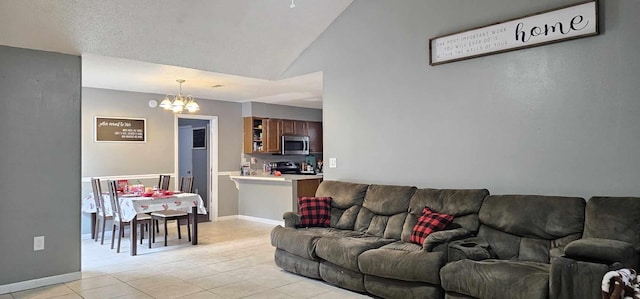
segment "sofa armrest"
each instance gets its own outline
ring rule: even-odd
[[[482,260],[489,259],[493,257],[488,242],[487,242],[480,238],[474,237],[450,242],[448,245],[448,262],[450,262],[464,259],[477,260]]]
[[[294,212],[285,212],[283,215],[283,219],[285,222],[285,227],[290,227],[294,228],[299,224],[300,220],[300,215]]]
[[[610,239],[590,238],[586,238],[570,242],[565,248],[565,257],[578,260],[586,261],[590,261],[602,263],[611,264],[615,262],[619,262],[628,267],[636,267],[639,260],[638,253],[631,243]]]
[[[428,251],[431,251],[432,248],[439,244],[470,237],[472,234],[467,229],[463,228],[458,228],[454,229],[437,231],[430,234],[426,237],[423,243],[423,248]]]

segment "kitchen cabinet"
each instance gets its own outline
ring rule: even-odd
[[[280,153],[280,137],[282,134],[282,121],[278,119],[272,119],[253,117],[245,117],[243,121],[244,122],[243,135],[243,152],[248,154],[257,153]]]
[[[305,121],[291,120],[282,120],[282,134],[304,135],[308,135],[307,126],[307,122]]]
[[[321,153],[323,150],[323,131],[322,122],[307,122],[307,126],[309,139],[309,148],[311,153]]]
[[[248,117],[243,118],[243,149],[244,153],[258,153],[265,152],[265,129],[266,119],[260,118]]]
[[[266,123],[266,152],[273,153],[280,153],[281,149],[281,145],[282,125],[282,121],[278,119],[268,119]]]
[[[281,153],[281,135],[286,134],[301,135],[305,135],[309,136],[309,149],[311,153],[321,153],[323,149],[323,145],[322,122],[301,121],[297,120],[275,119],[256,117],[244,117],[243,122],[244,126],[243,135],[243,152],[247,154],[258,153]]]

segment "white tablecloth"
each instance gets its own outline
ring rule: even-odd
[[[142,197],[120,196],[119,197],[123,221],[130,221],[139,213],[148,213],[154,211],[165,210],[170,209],[175,210],[179,210],[191,213],[192,207],[196,206],[199,214],[207,214],[202,198],[198,194],[192,193],[180,193],[169,196],[159,197]],[[82,199],[82,212],[89,213],[96,213],[96,207],[92,192]],[[103,195],[105,203],[105,211],[107,215],[111,215],[111,208],[110,195]]]

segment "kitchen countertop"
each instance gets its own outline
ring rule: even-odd
[[[323,178],[322,174],[318,175],[306,175],[284,174],[281,176],[277,176],[262,174],[257,175],[242,176],[238,175],[231,175],[230,178],[232,180],[252,180],[275,181],[293,181],[313,179]]]

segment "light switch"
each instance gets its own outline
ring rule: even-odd
[[[337,167],[337,163],[336,158],[329,158],[329,168],[335,168]]]
[[[44,250],[44,236],[38,236],[34,237],[34,251],[43,250]]]

